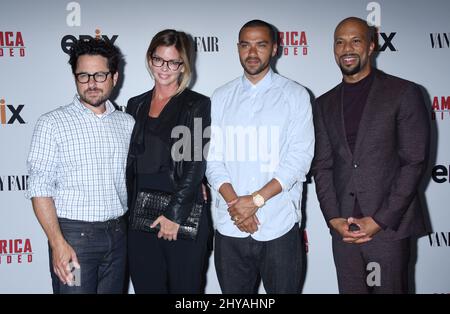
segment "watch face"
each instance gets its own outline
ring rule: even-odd
[[[264,204],[264,200],[261,195],[255,195],[254,197],[254,201],[255,205],[259,207],[263,205]]]

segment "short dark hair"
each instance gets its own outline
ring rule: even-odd
[[[254,19],[256,20],[252,20],[244,24],[241,28],[239,32],[239,40],[241,35],[241,34],[244,29],[250,27],[264,27],[268,29],[269,30],[270,38],[271,38],[273,43],[275,43],[277,42],[277,38],[276,33],[274,26],[269,23],[262,20]]]
[[[114,74],[118,71],[118,67],[123,58],[123,55],[118,47],[102,39],[90,39],[88,40],[77,40],[72,47],[69,54],[70,56],[69,63],[72,69],[72,73],[75,74],[76,73],[77,61],[80,56],[85,55],[99,55],[104,57],[107,59],[108,67],[109,71]]]

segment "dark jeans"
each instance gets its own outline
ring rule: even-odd
[[[225,236],[216,231],[215,244],[215,265],[220,286],[223,293],[228,294],[250,294],[257,293],[260,277],[267,293],[299,293],[302,279],[302,260],[303,250],[301,234],[298,224],[295,224],[293,228],[286,234],[276,239],[269,241],[256,241],[251,236],[244,238],[237,238]]]
[[[126,257],[127,252],[126,247],[126,220],[123,218],[116,219],[105,222],[87,222],[71,220],[60,218],[59,223],[65,239],[72,247],[76,253],[80,266],[80,286],[69,286],[62,283],[53,271],[52,260],[52,251],[49,246],[50,264],[50,270],[52,279],[53,291],[56,294],[93,294],[100,293],[115,294],[124,293],[125,283]]]

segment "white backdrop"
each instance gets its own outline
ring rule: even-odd
[[[57,0],[0,0],[0,293],[50,293],[51,289],[46,238],[33,213],[30,202],[23,195],[26,188],[26,161],[32,132],[37,118],[42,114],[70,102],[76,90],[62,41],[66,35],[74,36],[99,34],[107,37],[120,47],[126,58],[123,79],[115,101],[119,106],[125,106],[128,99],[149,89],[154,85],[145,67],[145,53],[153,34],[165,28],[173,28],[185,31],[197,39],[196,78],[192,89],[210,96],[215,88],[242,74],[236,47],[238,30],[246,21],[257,18],[265,20],[275,25],[285,38],[283,54],[275,66],[279,73],[304,85],[317,97],[337,84],[341,79],[341,74],[334,61],[332,50],[333,30],[338,22],[347,16],[357,16],[375,23],[380,27],[380,47],[384,47],[376,61],[377,67],[388,73],[409,79],[423,86],[425,98],[436,115],[436,120],[431,119],[433,128],[433,150],[424,190],[433,234],[418,241],[416,273],[416,293],[450,293],[450,287],[450,212],[447,205],[450,200],[449,186],[450,149],[447,144],[446,134],[450,131],[450,57],[450,2],[446,0],[428,0],[369,1],[357,0],[328,1],[288,0],[280,1],[252,0],[240,1],[184,0],[158,1],[80,0],[76,2]],[[308,266],[304,293],[337,293],[337,287],[329,234],[319,209],[313,184],[308,184],[306,208],[309,243]],[[220,293],[213,262],[211,258],[207,275],[206,293]]]

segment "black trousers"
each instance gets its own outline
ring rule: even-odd
[[[266,292],[279,294],[284,293],[299,293],[301,288],[303,264],[303,259],[302,232],[296,223],[293,228],[287,233],[276,239],[268,241],[258,241],[249,236],[245,238],[237,238],[225,236],[216,231],[215,242],[215,265],[218,279],[222,292],[226,294],[253,294],[258,292],[259,278],[261,278]]]
[[[207,245],[210,232],[210,228],[209,215],[207,215],[207,206],[204,207],[199,227],[199,231],[196,240],[179,239],[172,241],[157,238],[157,233],[150,233],[132,230],[130,229],[128,234],[129,270],[135,293],[140,294],[196,294],[203,293],[203,289],[205,276],[205,264],[207,257]]]
[[[364,244],[350,244],[346,243],[334,236],[332,241],[334,261],[337,273],[339,292],[343,294],[366,294],[370,293],[379,294],[391,294],[408,293],[408,266],[410,258],[410,238],[393,241],[389,241],[385,239],[379,238],[375,235],[374,239]]]

